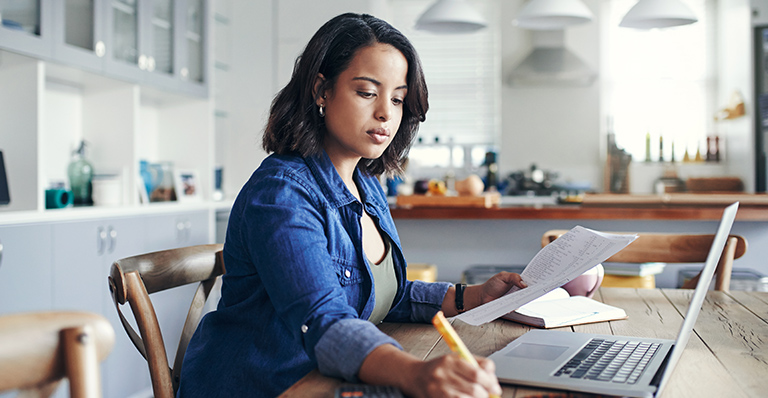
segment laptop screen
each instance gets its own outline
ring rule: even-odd
[[[2,151],[0,151],[0,205],[6,205],[10,203],[10,198],[8,186],[7,179]]]

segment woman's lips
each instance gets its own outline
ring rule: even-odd
[[[387,129],[381,128],[372,129],[367,131],[367,134],[373,139],[375,143],[380,144],[384,144],[389,138],[389,133]]]

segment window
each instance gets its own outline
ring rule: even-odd
[[[394,0],[390,2],[392,13],[392,24],[409,38],[419,53],[423,66],[429,91],[430,106],[426,122],[421,125],[419,132],[420,144],[415,145],[411,151],[410,161],[411,167],[449,167],[452,161],[453,167],[464,167],[477,166],[484,160],[485,151],[497,145],[500,129],[500,118],[499,114],[501,90],[500,27],[497,21],[499,5],[497,1],[473,1],[469,2],[489,21],[489,26],[474,33],[443,35],[414,30],[415,20],[436,0]]]
[[[618,27],[620,20],[637,0],[611,0],[603,2],[602,19],[602,113],[606,119],[612,119],[617,145],[630,153],[635,161],[643,161],[646,157],[646,135],[650,134],[650,156],[653,161],[660,160],[660,142],[663,138],[663,159],[681,161],[686,151],[692,159],[699,149],[703,157],[706,152],[706,137],[717,133],[713,120],[715,80],[714,19],[709,11],[710,0],[680,0],[691,8],[700,20],[696,23],[678,27],[645,31]]]

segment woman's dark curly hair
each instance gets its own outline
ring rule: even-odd
[[[386,172],[390,174],[402,173],[411,146],[418,131],[419,123],[424,121],[428,107],[428,92],[420,60],[410,41],[399,31],[386,22],[367,14],[344,13],[326,22],[314,35],[296,61],[290,82],[280,91],[272,102],[269,119],[264,133],[262,145],[266,151],[280,154],[297,153],[305,157],[320,153],[326,130],[324,119],[320,117],[316,103],[319,95],[327,89],[334,87],[338,77],[349,65],[359,49],[379,43],[391,45],[401,52],[408,62],[407,84],[408,92],[404,100],[402,121],[392,142],[378,159],[362,159],[358,167],[369,175],[378,175]],[[315,84],[319,73],[325,78],[316,90]]]

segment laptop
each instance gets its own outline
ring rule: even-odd
[[[4,163],[3,154],[0,150],[0,205],[6,205],[10,203],[10,198],[8,186],[6,173]]]
[[[700,278],[692,296],[684,321],[675,340],[581,333],[556,332],[538,329],[529,331],[489,357],[495,362],[499,381],[505,383],[592,393],[633,397],[656,397],[662,392],[692,333],[694,324],[701,308],[735,218],[738,207],[737,201],[725,209],[707,258]]]

